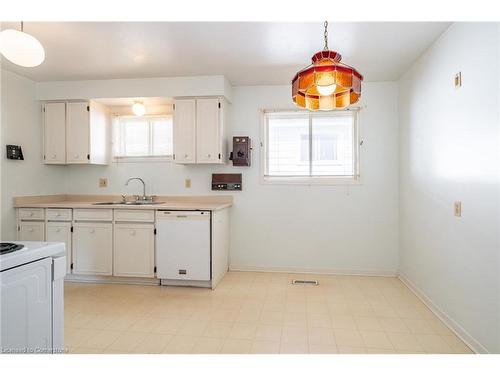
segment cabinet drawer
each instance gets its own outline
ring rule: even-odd
[[[70,209],[47,209],[46,216],[47,214],[47,220],[50,221],[71,221],[72,219],[72,210]]]
[[[75,221],[112,221],[113,214],[112,209],[74,209],[73,216]]]
[[[42,208],[22,208],[20,209],[19,210],[19,218],[22,220],[44,220],[44,209]]]
[[[154,210],[134,210],[118,209],[114,209],[114,220],[121,222],[154,222]]]

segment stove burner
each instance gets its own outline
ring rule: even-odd
[[[24,246],[25,245],[12,243],[5,242],[1,242],[0,245],[0,255],[9,253],[22,249]]]

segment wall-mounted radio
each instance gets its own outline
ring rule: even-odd
[[[212,174],[212,190],[233,190],[242,191],[242,174]]]

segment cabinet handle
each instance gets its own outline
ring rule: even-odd
[[[207,154],[207,157],[210,158],[211,158],[211,154]]]
[[[33,212],[29,212],[28,216],[32,217],[34,214]]]
[[[88,231],[92,234],[95,233],[95,229],[91,229]]]
[[[79,157],[79,154],[75,154],[74,157],[76,159],[80,158]]]
[[[35,230],[33,228],[29,228],[28,230],[29,232],[33,232]]]
[[[188,154],[185,154],[185,158],[188,158]]]
[[[57,231],[55,232],[60,233],[61,231],[61,229],[59,228],[55,230]]]
[[[55,159],[56,158],[56,154],[53,154],[52,157],[52,159]]]
[[[131,230],[130,233],[130,235],[135,236],[136,234],[135,230]]]
[[[55,213],[57,214],[54,216],[59,217],[62,215],[60,213]]]
[[[176,215],[177,218],[187,218],[187,215]]]

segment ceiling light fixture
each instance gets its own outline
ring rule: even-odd
[[[45,52],[43,46],[36,38],[31,35],[26,33],[23,31],[24,27],[23,22],[21,22],[21,30],[7,29],[0,32],[0,53],[8,60],[17,65],[24,67],[34,67],[39,65],[45,60]]]
[[[312,60],[312,64],[298,72],[292,80],[292,99],[297,106],[313,111],[320,110],[328,110],[343,109],[357,102],[361,94],[361,83],[364,77],[357,70],[347,65],[340,63],[341,57],[339,53],[328,49],[328,21],[324,22],[324,39],[325,45],[323,50],[313,55]]]
[[[146,110],[144,105],[143,102],[137,101],[136,100],[132,106],[132,109],[133,113],[137,116],[142,116],[145,114]]]

